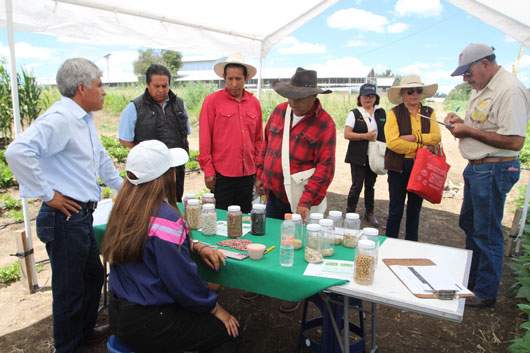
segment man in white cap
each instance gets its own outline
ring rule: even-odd
[[[214,67],[214,72],[225,80],[226,85],[224,89],[209,95],[203,103],[199,120],[199,152],[198,161],[204,173],[206,187],[215,194],[217,208],[226,209],[231,205],[239,205],[244,213],[250,213],[256,172],[256,159],[260,152],[263,139],[262,115],[260,103],[252,94],[244,89],[245,82],[251,79],[257,72],[256,68],[244,62],[241,54],[233,54],[226,61],[217,63]]]
[[[494,49],[487,45],[474,43],[467,46],[460,55],[458,67],[451,76],[461,76],[473,89],[464,120],[452,112],[445,117],[445,121],[453,126],[448,130],[459,139],[459,146],[462,156],[470,161],[463,174],[465,183],[464,198],[460,215],[459,225],[466,232],[466,248],[473,251],[473,256],[469,284],[476,296],[466,300],[466,306],[478,308],[489,307],[495,304],[501,277],[504,251],[504,240],[502,232],[502,220],[506,195],[518,180],[520,173],[519,151],[523,146],[526,133],[526,126],[530,116],[530,94],[526,87],[510,73],[496,63]]]
[[[106,325],[95,328],[101,291],[104,280],[104,272],[94,234],[92,213],[101,197],[101,189],[98,183],[98,177],[107,185],[115,189],[120,189],[123,181],[108,154],[101,144],[94,121],[93,112],[102,109],[105,95],[101,79],[102,72],[94,63],[81,57],[64,61],[57,74],[56,80],[62,98],[41,116],[8,147],[5,155],[12,172],[19,182],[21,197],[40,198],[43,202],[36,221],[37,235],[46,245],[52,271],[53,317],[54,346],[57,353],[82,353],[85,346],[94,343],[110,334],[110,327]]]

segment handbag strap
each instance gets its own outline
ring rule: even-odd
[[[288,200],[291,207],[293,207],[292,202],[291,183],[290,160],[289,156],[290,156],[289,150],[290,136],[291,109],[288,103],[287,106],[284,118],[284,125],[282,143],[281,158],[283,175],[284,179],[284,185]]]
[[[367,125],[367,131],[370,131],[371,125],[371,121],[370,119],[366,117],[367,112],[366,112],[363,107],[361,111],[361,109],[358,109],[358,110],[361,114],[364,120],[366,125]]]

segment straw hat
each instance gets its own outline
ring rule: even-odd
[[[228,57],[226,61],[217,63],[214,67],[214,71],[219,77],[224,78],[224,69],[226,65],[231,64],[238,64],[247,67],[248,81],[255,76],[258,70],[253,66],[246,63],[245,62],[241,53],[234,53]],[[247,78],[244,79],[247,80]]]
[[[420,99],[423,99],[431,97],[436,93],[439,84],[424,85],[422,82],[420,77],[416,75],[409,75],[402,78],[399,86],[394,86],[390,88],[387,95],[390,102],[397,105],[403,103],[403,99],[401,93],[401,89],[413,88],[422,87],[424,92],[420,95]]]
[[[286,98],[295,99],[299,99],[311,96],[317,94],[326,94],[331,93],[331,90],[324,90],[317,87],[317,72],[313,70],[308,70],[298,67],[295,73],[288,82],[280,81],[274,81],[272,84],[273,89],[280,95]]]

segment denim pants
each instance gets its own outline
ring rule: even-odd
[[[386,235],[393,238],[398,238],[399,235],[400,225],[404,210],[405,198],[407,198],[406,223],[406,233],[405,240],[418,241],[418,235],[419,221],[423,198],[415,194],[406,190],[414,162],[414,159],[408,158],[404,158],[403,162],[402,173],[392,171],[388,171],[388,176],[389,194],[390,198],[389,203],[389,212],[387,220]]]
[[[216,172],[216,181],[214,194],[216,199],[216,208],[226,210],[231,205],[240,205],[242,213],[250,213],[252,206],[252,199],[255,181],[255,175],[244,176],[240,177],[226,177]]]
[[[94,236],[92,224],[93,220],[92,213],[84,208],[76,214],[72,214],[69,221],[61,211],[54,209],[43,203],[37,218],[37,236],[45,243],[52,270],[53,324],[55,347],[57,353],[71,352],[83,352],[83,338],[91,334],[96,323],[100,296],[104,279],[104,270],[99,257],[99,252]]]
[[[470,164],[466,167],[463,174],[465,183],[464,190],[464,198],[460,215],[459,224],[466,234],[466,248],[473,251],[469,283],[478,297],[485,299],[496,299],[501,277],[504,252],[504,239],[502,231],[502,220],[506,195],[518,180],[520,175],[520,164],[518,159],[509,162]]]
[[[293,213],[289,203],[285,203],[283,202],[271,192],[269,192],[267,201],[266,210],[266,218],[273,218],[283,220],[286,213]]]

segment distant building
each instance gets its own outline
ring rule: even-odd
[[[377,77],[377,91],[380,93],[387,92],[389,88],[393,86],[396,79],[395,77]]]
[[[322,88],[331,89],[335,91],[358,92],[361,85],[365,83],[370,83],[377,84],[377,80],[373,68],[363,72],[353,70],[347,71],[338,71],[337,68],[330,67],[318,71],[318,85]],[[225,82],[214,73],[213,68],[215,64],[226,60],[226,57],[216,59],[204,57],[183,58],[183,65],[178,73],[177,84],[195,81],[215,84],[220,89],[225,86]],[[297,68],[292,68],[264,68],[261,75],[262,83],[261,85],[263,90],[267,90],[271,88],[271,83],[276,80],[289,80]],[[258,79],[259,74],[245,84],[247,89],[257,89]]]

